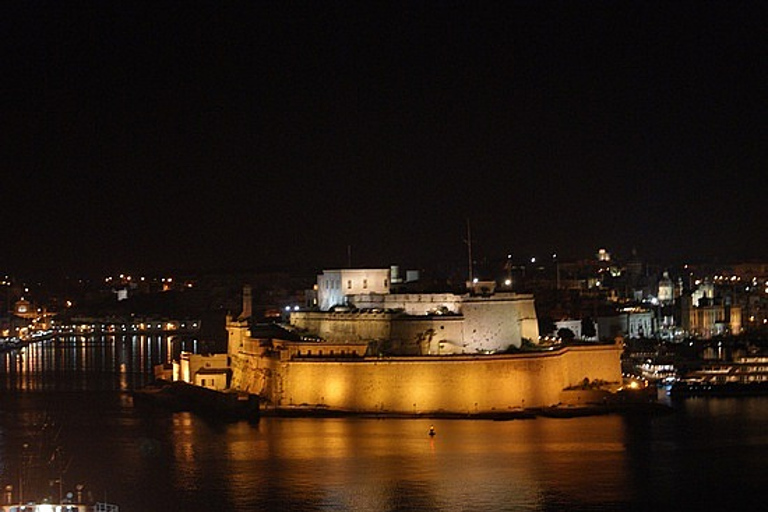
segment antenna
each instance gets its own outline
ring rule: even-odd
[[[470,221],[468,217],[466,221],[467,227],[467,237],[465,241],[468,247],[468,286],[471,286],[474,278],[473,271],[472,246],[471,232]]]

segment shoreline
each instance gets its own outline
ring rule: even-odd
[[[338,418],[353,417],[371,419],[443,419],[509,421],[516,420],[532,420],[540,417],[551,418],[572,418],[613,414],[647,416],[669,414],[674,412],[674,407],[655,402],[649,403],[621,404],[602,404],[571,406],[558,406],[535,408],[519,409],[507,411],[491,411],[470,413],[439,411],[409,413],[397,412],[374,412],[342,410],[319,406],[303,406],[272,408],[264,407],[260,411],[262,417],[297,418]]]

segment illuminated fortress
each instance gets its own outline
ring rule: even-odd
[[[292,313],[291,322],[306,338],[282,339],[280,335],[252,335],[246,320],[227,319],[228,351],[231,362],[233,388],[261,395],[269,408],[286,409],[306,407],[364,413],[397,414],[455,413],[460,414],[496,413],[531,407],[545,407],[563,402],[563,391],[587,380],[618,384],[621,380],[621,345],[569,346],[551,350],[502,353],[511,347],[520,347],[524,340],[536,342],[538,335],[533,296],[509,293],[476,295],[430,294],[388,294],[389,270],[327,271],[318,279],[318,298],[325,307],[342,311],[315,311]],[[323,288],[336,296],[323,295]],[[350,294],[336,293],[345,288]]]

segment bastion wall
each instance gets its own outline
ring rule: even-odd
[[[330,312],[297,312],[291,314],[291,324],[296,327],[307,331],[331,342],[386,339],[390,339],[392,314],[388,313]]]
[[[290,321],[293,326],[331,342],[386,341],[401,354],[415,355],[438,354],[469,354],[505,351],[511,346],[520,348],[524,339],[538,343],[538,325],[533,296],[505,293],[487,297],[466,297],[461,300],[461,315],[402,315],[397,313],[365,311],[343,312],[321,312],[301,311],[292,313]],[[444,295],[434,295],[442,299]]]
[[[366,358],[351,361],[294,359],[284,360],[273,357],[243,354],[233,355],[233,385],[241,389],[260,393],[275,407],[318,406],[355,412],[402,414],[421,414],[433,412],[465,414],[503,412],[519,408],[546,407],[559,403],[563,389],[581,384],[585,379],[621,383],[620,346],[613,345],[567,347],[556,351],[531,354],[430,357]]]

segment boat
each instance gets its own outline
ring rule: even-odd
[[[0,511],[5,512],[119,512],[119,508],[117,505],[100,502],[90,505],[79,503],[62,502],[60,503],[46,502],[38,503],[30,502],[24,504],[4,505],[0,507]]]
[[[10,484],[5,485],[0,503],[0,512],[119,512],[119,505],[93,500],[90,492],[86,492],[86,485],[76,484],[73,491],[65,492],[63,476],[70,464],[71,458],[65,454],[62,446],[56,445],[61,429],[60,425],[51,417],[46,415],[36,436],[32,437],[29,443],[24,444],[25,455],[21,457],[21,465],[18,472],[18,491]],[[43,497],[38,493],[38,499],[28,499],[27,495],[35,495],[29,489],[41,489],[40,484],[46,479],[51,486],[58,484],[58,498],[54,498],[52,494],[47,494]],[[52,478],[48,471],[57,471],[57,477]]]
[[[17,337],[13,336],[7,337],[0,337],[0,352],[9,352],[19,348],[23,346],[23,340]]]
[[[14,503],[13,487],[9,485],[5,487],[5,504],[0,505],[0,512],[119,512],[119,505],[103,502],[85,503],[83,496],[83,485],[78,485],[76,489],[76,493],[68,492],[64,498],[58,501],[43,500],[38,502],[33,501],[18,503]]]
[[[256,420],[259,416],[259,395],[234,392],[218,391],[182,381],[166,381],[159,379],[153,383],[133,392],[134,403],[145,403],[157,405],[175,411],[188,411],[210,419],[231,420],[245,419],[250,420]]]
[[[745,396],[768,395],[768,356],[751,356],[749,357],[741,357],[732,362],[719,362],[706,365],[700,369],[689,373],[686,377],[673,383],[669,392],[671,396]]]
[[[768,395],[768,382],[753,382],[749,383],[737,382],[725,382],[721,383],[697,379],[689,379],[675,382],[670,388],[669,394],[674,397],[716,396],[721,397],[756,396],[763,396]]]

